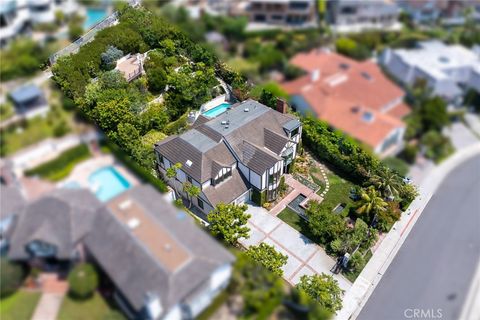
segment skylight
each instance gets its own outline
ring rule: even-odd
[[[365,72],[361,72],[362,77],[363,77],[368,80],[369,80],[369,81],[373,79],[373,78],[369,73]]]
[[[187,166],[190,167],[192,166],[193,162],[191,160],[187,160],[186,163]]]
[[[362,116],[362,120],[366,121],[367,122],[371,122],[374,120],[374,116],[373,113],[366,111],[368,112],[364,112]]]

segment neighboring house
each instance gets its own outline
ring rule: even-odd
[[[190,216],[159,197],[159,193],[150,186],[143,186],[131,189],[113,200],[97,215],[94,226],[85,241],[88,251],[118,289],[115,295],[115,299],[130,318],[141,319],[193,319],[211,303],[218,293],[228,285],[232,270],[233,256],[216,241],[197,227]]]
[[[199,229],[188,214],[176,208],[150,186],[139,185],[103,204],[87,189],[59,189],[23,207],[17,215],[8,253],[9,260],[26,262],[45,268],[62,268],[78,261],[92,260],[111,281],[114,287],[114,297],[129,319],[193,319],[211,303],[218,293],[228,285],[231,274],[234,257],[211,237]]]
[[[464,92],[464,87],[471,87],[478,88],[476,81],[480,68],[480,56],[474,52],[460,45],[447,45],[439,41],[427,41],[419,43],[418,48],[412,49],[386,49],[382,54],[380,60],[388,72],[404,84],[410,86],[414,84],[417,79],[424,79],[434,94],[442,97],[454,103],[459,104]]]
[[[403,101],[405,94],[403,90],[386,78],[379,67],[372,61],[359,62],[338,54],[325,50],[312,50],[311,52],[298,54],[291,59],[290,63],[306,71],[307,75],[281,85],[291,97],[292,108],[298,112],[305,115],[309,114],[327,122],[332,127],[341,130],[357,140],[370,146],[377,154],[384,156],[396,153],[401,150],[405,125],[402,120],[411,110]]]
[[[332,0],[327,2],[327,21],[336,32],[360,32],[367,29],[392,30],[397,30],[401,29],[401,25],[398,21],[400,10],[393,1],[385,0],[361,1],[353,0]]]
[[[224,112],[212,119],[201,114],[190,130],[180,135],[171,136],[159,142],[155,146],[159,171],[164,175],[169,167],[179,162],[182,166],[175,180],[168,182],[186,197],[188,196],[182,192],[183,186],[187,181],[201,188],[200,195],[192,203],[204,213],[208,214],[218,203],[245,203],[251,199],[259,204],[275,200],[278,194],[278,189],[282,175],[290,170],[293,160],[296,156],[301,134],[301,123],[297,118],[286,113],[286,104],[280,100],[277,111],[250,99],[232,106]]]
[[[0,47],[4,46],[11,40],[30,29],[32,25],[44,23],[53,23],[55,20],[55,11],[59,10],[68,15],[73,13],[77,8],[74,0],[2,0],[0,3]]]
[[[266,25],[293,28],[315,27],[317,23],[316,0],[249,0],[246,9],[246,14],[248,15],[250,23],[258,25]]]
[[[441,0],[397,0],[397,3],[401,9],[410,15],[414,23],[419,24],[428,24],[440,22],[446,25],[460,25],[465,23],[465,14],[466,10],[471,10],[471,18],[477,21],[480,21],[480,1],[476,0],[463,1]]]
[[[123,57],[116,61],[116,65],[115,69],[121,72],[126,80],[129,82],[141,76],[144,72],[143,63],[144,59],[144,55],[138,53],[133,55],[129,54]]]
[[[11,164],[7,161],[1,160],[0,163],[0,250],[5,249],[8,245],[8,240],[14,225],[16,215],[21,212],[26,204],[26,200],[15,177],[11,168]]]
[[[15,107],[15,110],[17,114],[30,118],[39,115],[47,113],[49,108],[48,103],[43,92],[40,88],[33,84],[28,84],[17,88],[9,94],[10,97]]]

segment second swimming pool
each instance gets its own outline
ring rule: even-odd
[[[113,167],[110,166],[99,169],[91,174],[88,179],[90,187],[100,201],[105,202],[122,193],[131,187],[130,183]]]

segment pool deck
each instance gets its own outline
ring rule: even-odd
[[[61,187],[65,184],[73,182],[77,182],[81,187],[89,189],[89,183],[88,179],[92,173],[104,167],[112,166],[129,182],[132,187],[140,184],[140,181],[126,168],[121,164],[116,161],[112,155],[100,155],[85,161],[77,165],[66,179],[58,183],[57,186]]]

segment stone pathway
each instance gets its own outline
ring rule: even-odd
[[[31,320],[55,320],[60,309],[63,299],[65,295],[68,291],[68,282],[64,280],[58,278],[57,274],[51,273],[45,273],[40,275],[40,281],[42,284],[42,295],[36,307],[33,315]]]
[[[323,178],[325,182],[325,188],[320,195],[323,198],[325,198],[326,193],[329,191],[329,181],[327,175],[325,171],[325,167],[321,164],[319,164],[321,173]]]

